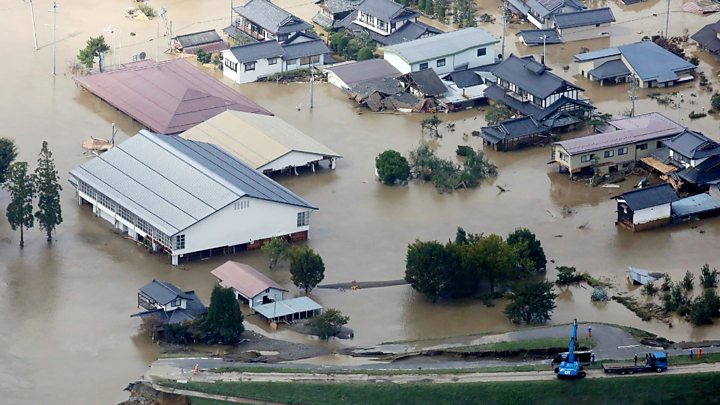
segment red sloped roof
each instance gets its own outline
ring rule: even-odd
[[[267,289],[272,287],[279,290],[288,291],[271,279],[249,265],[232,261],[228,261],[210,272],[219,279],[222,286],[233,288],[247,298],[251,299]]]
[[[118,70],[78,77],[74,78],[81,86],[105,101],[122,111],[154,132],[162,134],[178,134],[226,110],[232,110],[269,115],[274,114],[182,59],[174,59],[158,63],[145,61],[127,64]]]

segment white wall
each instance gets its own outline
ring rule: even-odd
[[[249,201],[249,207],[236,209],[237,204],[232,203],[215,213],[178,234],[185,234],[185,249],[173,251],[174,255],[200,251],[218,247],[230,246],[249,243],[257,240],[309,230],[309,226],[297,227],[297,214],[309,209],[281,203],[257,199],[249,197],[244,197],[237,201]]]
[[[386,50],[383,57],[397,69],[404,74],[414,71],[419,71],[421,63],[427,63],[429,68],[434,69],[437,75],[443,75],[455,71],[457,67],[466,64],[471,68],[477,67],[493,63],[495,59],[495,44],[475,47],[453,55],[439,56],[429,60],[415,63],[411,65],[395,53]],[[477,50],[481,48],[486,48],[486,54],[482,56],[477,56]],[[437,67],[437,60],[445,58],[445,66],[441,67]]]
[[[403,74],[410,73],[412,69],[411,65],[397,55],[393,53],[386,50],[384,53],[383,58],[387,61]],[[414,70],[419,70],[418,68]]]
[[[274,171],[281,170],[289,166],[298,167],[307,165],[309,163],[325,158],[321,155],[295,151],[292,151],[287,154],[282,156],[275,160],[257,169],[262,172],[269,170]]]
[[[327,70],[328,74],[328,83],[333,84],[333,85],[342,89],[349,89],[349,87],[344,81],[340,79],[340,77],[333,72]]]
[[[280,73],[283,69],[283,62],[279,56],[274,65],[268,65],[268,59],[260,59],[255,62],[255,70],[245,72],[243,63],[238,63],[237,66],[237,72],[233,71],[226,66],[223,66],[223,75],[240,84],[257,81],[259,78],[266,77],[275,73]],[[223,51],[223,58],[237,63],[237,59],[234,56],[231,51]]]
[[[263,304],[263,298],[266,296],[270,298],[271,300],[276,302],[283,300],[283,296],[284,292],[275,288],[270,287],[268,292],[264,292],[264,291],[251,299],[248,304],[252,308]]]
[[[633,216],[633,222],[635,225],[639,225],[658,220],[667,219],[671,217],[671,203],[665,204],[636,211],[634,211]]]

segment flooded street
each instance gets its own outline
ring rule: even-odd
[[[42,140],[48,140],[62,180],[63,223],[58,230],[56,243],[49,247],[39,229],[27,231],[25,250],[18,249],[18,233],[11,230],[4,216],[9,194],[0,190],[0,373],[0,390],[6,403],[115,403],[128,397],[121,389],[143,374],[148,364],[157,358],[159,347],[137,334],[138,319],[128,317],[136,311],[136,289],[154,279],[164,279],[185,289],[194,289],[207,304],[215,279],[208,272],[230,258],[266,270],[266,262],[259,251],[172,267],[168,258],[148,255],[144,249],[114,233],[109,224],[94,217],[88,206],[80,207],[67,180],[68,170],[87,160],[79,144],[90,136],[109,137],[112,121],[118,125],[120,142],[140,130],[139,124],[75,85],[66,68],[89,36],[102,35],[105,27],[112,24],[118,31],[116,60],[128,61],[132,53],[141,51],[164,58],[165,39],[155,40],[159,19],[137,23],[122,17],[131,1],[61,1],[57,29],[57,77],[52,77],[52,23],[49,0],[34,1],[40,50],[33,51],[29,7],[18,0],[0,0],[3,24],[0,46],[7,58],[1,67],[2,77],[0,136],[14,138],[19,148],[19,159],[34,165]],[[677,280],[689,269],[697,274],[704,263],[719,267],[717,248],[720,244],[720,218],[634,234],[615,227],[615,201],[609,198],[631,188],[636,181],[628,180],[618,189],[591,188],[584,184],[571,182],[548,162],[549,147],[487,155],[499,168],[499,175],[476,189],[442,196],[429,184],[415,182],[405,187],[386,187],[374,180],[374,157],[388,148],[406,152],[419,144],[421,115],[374,114],[359,110],[335,87],[320,83],[315,90],[315,109],[308,109],[308,84],[277,85],[264,83],[233,87],[342,155],[336,170],[276,179],[319,208],[312,218],[309,245],[322,255],[326,268],[325,283],[401,279],[404,275],[404,258],[407,245],[416,239],[444,241],[454,236],[457,225],[471,232],[507,234],[519,226],[528,227],[540,237],[549,260],[613,280],[619,292],[628,290],[624,272],[628,265],[668,272]],[[355,340],[331,345],[369,345],[385,341],[503,331],[515,328],[503,315],[501,302],[489,309],[476,299],[432,305],[407,285],[357,291],[315,290],[310,295],[326,307],[338,308],[351,318],[349,325],[355,330]],[[577,76],[571,57],[583,47],[594,49],[639,40],[642,35],[658,33],[664,23],[664,3],[654,0],[626,8],[609,3],[618,21],[610,38],[548,47],[547,58],[556,73],[582,86],[600,111],[617,114],[629,109],[629,86],[599,87]],[[595,306],[589,301],[590,289],[578,287],[562,292],[551,323],[570,322],[573,318],[622,324],[645,329],[674,340],[698,340],[720,336],[720,326],[693,328],[680,319],[672,329],[659,322],[645,323],[616,302]],[[178,1],[152,2],[153,7],[166,6],[176,34],[227,26],[229,1]],[[696,82],[660,92],[680,91],[686,101],[678,111],[658,105],[641,88],[636,113],[658,111],[719,141],[717,116],[689,122],[688,112],[709,106],[709,92],[699,90]],[[484,125],[483,113],[473,110],[439,117],[456,123],[455,130],[437,141],[440,156],[452,157],[458,144],[482,145],[478,138],[464,136]],[[716,19],[678,12],[671,13],[671,35],[693,32]],[[251,316],[247,326],[276,338],[322,344],[287,330],[272,332]],[[278,0],[278,4],[308,21],[316,11],[312,2]],[[698,53],[702,69],[718,90],[718,64],[705,53]],[[541,54],[542,47],[517,49],[514,34],[520,26],[510,25],[505,53]],[[297,295],[285,267],[266,273]],[[499,15],[498,1],[479,2],[479,11]],[[500,35],[502,24],[485,24],[480,26]],[[500,194],[495,184],[510,190]],[[563,207],[573,210],[563,218]],[[552,268],[547,278],[555,280]]]

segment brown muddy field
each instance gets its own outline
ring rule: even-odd
[[[6,403],[108,403],[123,400],[125,384],[141,376],[159,349],[137,333],[138,321],[128,316],[135,311],[136,289],[154,278],[165,279],[208,299],[214,280],[208,271],[228,259],[240,260],[262,269],[266,263],[259,252],[223,257],[173,268],[168,259],[152,255],[117,235],[85,207],[80,209],[66,180],[69,169],[87,160],[79,144],[89,136],[109,137],[111,121],[118,124],[121,140],[141,129],[137,123],[75,86],[66,67],[89,36],[100,35],[108,24],[117,28],[115,60],[128,61],[132,52],[144,51],[163,60],[165,39],[155,40],[159,19],[138,23],[123,18],[123,10],[132,2],[76,0],[60,3],[57,31],[58,76],[52,77],[52,18],[49,0],[34,1],[40,50],[33,50],[29,7],[19,1],[0,1],[3,23],[0,47],[3,51],[0,135],[16,139],[22,160],[34,162],[42,140],[49,140],[65,189],[62,196],[64,220],[51,247],[47,246],[39,229],[29,231],[24,251],[17,248],[18,236],[0,219],[0,390]],[[414,183],[404,187],[384,187],[373,180],[374,157],[387,148],[408,151],[420,142],[420,116],[361,113],[334,87],[321,83],[316,89],[315,109],[308,110],[308,84],[250,84],[234,88],[345,156],[335,170],[297,177],[282,177],[278,180],[320,208],[312,219],[310,246],[322,255],[327,268],[325,282],[388,280],[403,278],[405,246],[416,239],[451,239],[458,224],[473,232],[508,234],[517,226],[528,226],[542,239],[548,258],[613,280],[620,292],[628,289],[624,271],[628,264],[668,272],[678,279],[687,268],[696,272],[704,262],[717,266],[720,218],[633,235],[615,227],[614,194],[630,188],[637,179],[625,181],[620,190],[594,188],[571,182],[548,164],[548,147],[504,154],[491,152],[487,154],[499,167],[499,175],[478,189],[440,196],[429,184]],[[502,304],[489,309],[474,300],[432,305],[406,286],[354,291],[315,290],[311,297],[350,316],[356,340],[345,344],[368,345],[384,341],[509,330],[515,327],[502,315]],[[628,86],[598,87],[562,69],[583,46],[592,49],[638,40],[643,35],[656,33],[664,26],[664,3],[653,0],[628,8],[610,3],[618,21],[612,30],[613,38],[548,47],[548,63],[561,75],[584,87],[600,111],[619,114],[629,108]],[[662,323],[644,323],[618,304],[591,305],[588,290],[580,287],[562,293],[552,323],[564,323],[574,318],[624,324],[646,329],[676,340],[717,338],[720,327],[694,328],[677,319],[672,330]],[[150,4],[166,6],[176,34],[228,25],[228,2],[176,0]],[[718,118],[709,117],[690,122],[686,114],[709,104],[709,93],[698,89],[695,83],[677,87],[686,101],[679,110],[665,109],[640,91],[637,113],[660,111],[718,140]],[[476,138],[462,136],[484,125],[482,112],[472,110],[440,117],[456,123],[456,129],[437,142],[440,155],[451,156],[458,144],[481,145]],[[682,13],[679,0],[672,4],[670,29],[673,36],[694,31],[715,19]],[[277,1],[306,20],[315,13],[312,0]],[[543,48],[517,49],[514,34],[520,27],[514,24],[508,29],[507,53],[538,54]],[[700,52],[701,68],[718,88],[718,64]],[[319,344],[290,331],[265,332],[276,338]],[[479,11],[499,15],[498,1],[478,1]],[[278,282],[290,286],[289,273],[283,268],[268,273]],[[0,190],[0,213],[3,217],[8,195]],[[249,328],[259,331],[266,327],[250,317]],[[499,35],[501,24],[483,24],[486,29]],[[563,217],[563,206],[571,209],[573,214]],[[500,194],[495,183],[511,190]]]

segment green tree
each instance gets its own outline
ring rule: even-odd
[[[330,35],[329,40],[329,44],[331,49],[336,53],[342,55],[346,55],[346,48],[350,39],[345,33],[344,31],[339,31]]]
[[[687,291],[689,291],[693,290],[694,286],[694,276],[688,269],[685,274],[683,279],[681,283],[682,287]]]
[[[278,237],[274,237],[270,240],[261,247],[262,252],[267,256],[269,263],[269,267],[270,269],[274,268],[277,264],[279,260],[285,260],[289,257],[289,253],[290,247],[288,241],[284,238]]]
[[[6,180],[10,167],[17,156],[17,149],[13,140],[6,138],[0,138],[0,185],[2,185]]]
[[[10,194],[11,199],[6,211],[6,215],[12,230],[20,229],[20,247],[24,248],[24,234],[23,230],[32,228],[34,224],[33,209],[33,199],[36,193],[35,186],[35,176],[28,172],[28,167],[27,162],[16,162],[11,165],[8,177],[3,186]]]
[[[52,243],[52,233],[58,225],[63,222],[60,200],[60,192],[62,188],[58,181],[59,177],[47,141],[43,141],[41,150],[38,160],[38,166],[35,171],[36,190],[38,199],[38,209],[35,213],[35,217],[38,221],[40,228],[46,232],[47,242]]]
[[[431,16],[433,13],[433,0],[425,0],[425,4],[423,10],[422,10],[426,15]]]
[[[410,168],[407,159],[398,152],[393,150],[387,150],[376,156],[376,167],[379,178],[384,184],[390,185],[407,180],[410,174]]]
[[[713,324],[713,319],[719,316],[720,306],[720,299],[714,289],[709,288],[704,290],[702,296],[696,298],[691,305],[689,313],[689,318],[693,324],[700,325]]]
[[[343,315],[338,309],[326,309],[322,314],[311,319],[308,323],[312,331],[323,340],[328,340],[330,337],[335,336],[341,331],[343,326],[349,321],[349,317]]]
[[[294,285],[300,288],[304,289],[306,295],[324,279],[324,275],[325,267],[322,258],[311,249],[307,247],[299,247],[290,250],[290,271]]]
[[[236,344],[244,330],[243,319],[239,304],[232,289],[215,285],[211,297],[211,302],[206,316],[202,322],[201,329],[205,336],[204,341],[209,343],[214,342],[226,344]]]
[[[357,58],[358,61],[372,59],[375,57],[373,51],[370,47],[363,47],[358,51]]]
[[[709,264],[704,264],[701,269],[700,282],[703,288],[707,289],[708,288],[717,288],[718,284],[718,271],[715,269],[710,270]]]
[[[358,53],[361,49],[366,48],[374,49],[374,42],[370,36],[366,32],[357,33],[353,38],[348,41],[346,48],[346,54],[348,58],[353,59],[358,59]]]
[[[212,53],[206,52],[201,49],[197,51],[196,56],[197,59],[200,63],[205,64],[210,63],[212,59]]]
[[[418,0],[418,6],[417,8],[422,11],[425,10],[426,6],[426,0]]]
[[[447,279],[447,275],[450,271],[449,267],[452,265],[448,252],[442,244],[436,241],[431,241],[427,242],[417,240],[409,245],[406,257],[406,265],[405,280],[411,284],[412,288],[428,297],[432,302],[436,302],[445,292],[445,286]]]
[[[720,93],[714,93],[711,98],[711,106],[712,110],[716,111],[720,111]]]
[[[421,131],[424,135],[427,131],[432,136],[437,137],[439,136],[438,127],[442,122],[434,113],[431,117],[423,119],[421,122]]]
[[[659,288],[655,287],[653,283],[648,283],[644,285],[643,286],[641,290],[641,294],[649,297],[653,297],[659,292]]]
[[[598,127],[607,124],[607,123],[611,118],[612,120],[612,114],[606,113],[594,113],[588,123],[590,124],[593,130],[594,130]]]
[[[558,273],[556,281],[556,284],[560,286],[567,286],[581,281],[583,278],[582,276],[576,273],[576,268],[567,266],[557,266],[556,269]]]
[[[100,35],[102,36],[96,37],[90,37],[86,43],[86,47],[80,50],[77,58],[86,68],[91,69],[94,64],[95,58],[99,57],[100,53],[105,52],[109,50],[109,46],[106,44],[104,36]]]
[[[509,108],[505,103],[501,102],[497,102],[489,106],[488,110],[486,111],[485,118],[488,125],[495,125],[507,120],[511,118],[513,114]]]
[[[535,324],[540,323],[544,323],[552,317],[550,315],[556,306],[555,299],[557,296],[552,290],[552,284],[545,282],[531,283],[517,286],[513,291],[510,297],[510,304],[506,307],[505,312],[509,319],[516,323]]]
[[[466,259],[469,265],[477,269],[479,278],[488,282],[490,287],[490,292],[494,292],[496,283],[509,281],[518,278],[513,270],[517,261],[517,257],[515,252],[500,235],[492,234],[480,238],[474,243],[470,247],[467,253]]]
[[[532,272],[540,270],[544,270],[547,263],[546,257],[540,241],[537,239],[535,234],[526,228],[517,228],[514,232],[509,235],[507,239],[508,244],[515,249],[519,260],[523,265],[522,267],[524,271]]]

